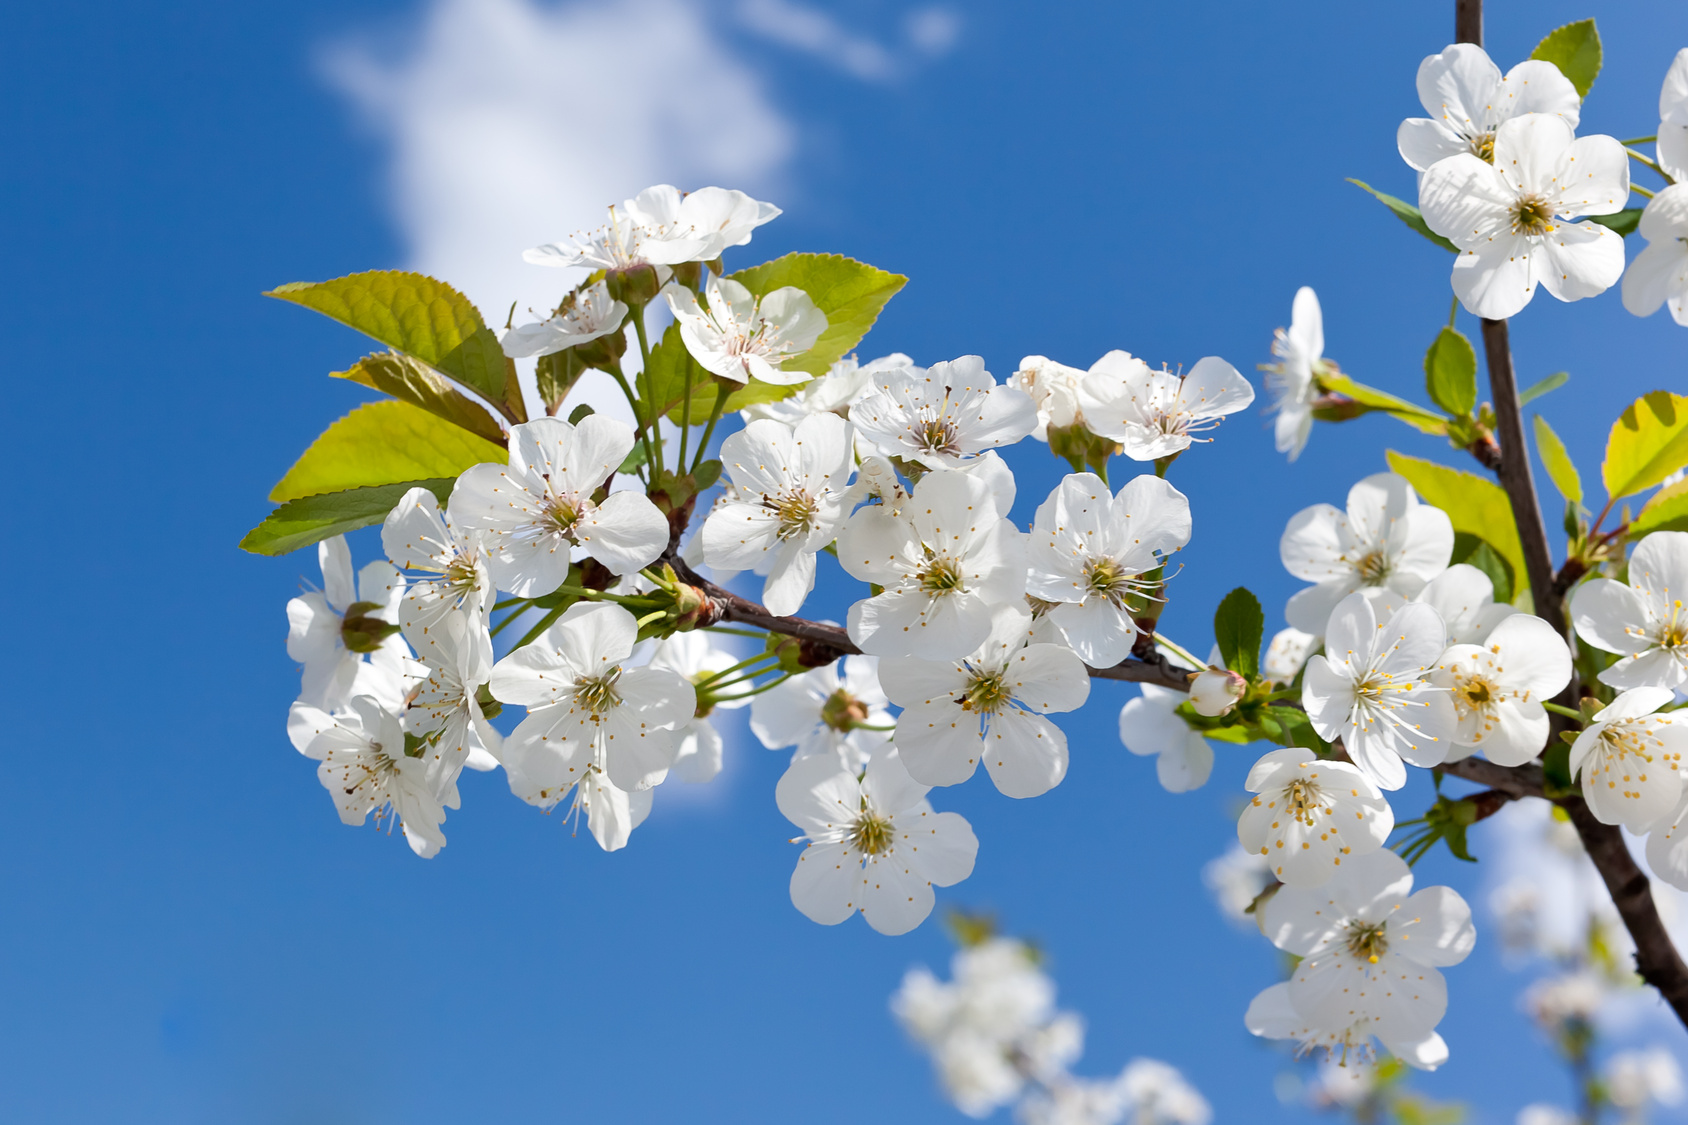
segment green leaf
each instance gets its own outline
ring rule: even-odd
[[[1293,707],[1273,706],[1266,709],[1266,713],[1276,720],[1281,729],[1281,736],[1276,740],[1285,746],[1297,746],[1322,751],[1328,748],[1328,744],[1321,739],[1313,728],[1305,712]]]
[[[1688,399],[1662,390],[1653,392],[1637,400],[1621,414],[1610,431],[1602,474],[1608,497],[1618,498],[1636,493],[1660,483],[1666,476],[1688,464]]]
[[[277,503],[356,488],[438,478],[454,478],[473,465],[486,462],[507,463],[507,449],[477,437],[406,402],[392,400],[363,405],[334,423],[308,448],[269,495]]]
[[[348,371],[331,373],[332,377],[346,379],[379,390],[423,409],[495,444],[505,444],[506,436],[502,428],[482,406],[460,393],[435,371],[409,356],[394,351],[367,356]]]
[[[1582,501],[1582,488],[1579,473],[1569,457],[1562,442],[1542,416],[1534,415],[1534,428],[1538,452],[1550,478],[1561,495],[1574,505]]]
[[[298,282],[281,286],[264,294],[314,309],[426,363],[494,403],[504,403],[508,365],[496,335],[485,324],[476,307],[451,286],[420,274],[397,271],[370,271],[319,283]]]
[[[455,483],[455,478],[434,478],[361,488],[292,500],[276,508],[238,544],[243,549],[256,554],[274,556],[353,530],[381,522],[407,491],[415,487],[428,487],[444,504]]]
[[[787,370],[801,370],[817,376],[825,374],[832,364],[854,349],[873,325],[887,302],[906,284],[907,277],[885,271],[841,255],[793,253],[730,276],[759,297],[787,285],[802,289],[828,318],[828,327],[809,351],[781,365]]]
[[[1561,26],[1544,38],[1531,53],[1530,58],[1553,63],[1575,87],[1580,97],[1586,98],[1602,66],[1602,48],[1594,19],[1590,18]]]
[[[588,368],[580,359],[574,347],[540,356],[536,364],[536,383],[541,399],[546,405],[548,411],[554,412]]]
[[[577,425],[585,418],[595,413],[594,408],[590,404],[582,403],[577,405],[568,417],[567,421],[572,425]]]
[[[636,472],[638,468],[646,463],[648,458],[647,447],[641,442],[637,442],[616,472],[623,474],[631,474]]]
[[[1318,376],[1320,385],[1325,391],[1344,395],[1368,410],[1383,411],[1426,433],[1445,435],[1447,424],[1443,417],[1411,402],[1357,382],[1345,374],[1327,371]]]
[[[1588,215],[1582,217],[1587,220],[1605,226],[1626,237],[1637,230],[1642,212],[1641,208],[1628,208],[1614,213],[1603,215]]]
[[[1568,383],[1569,376],[1568,372],[1561,371],[1552,374],[1533,384],[1522,392],[1519,399],[1520,407]]]
[[[1476,375],[1477,367],[1475,351],[1469,340],[1454,327],[1444,326],[1424,357],[1427,390],[1431,399],[1451,415],[1461,417],[1468,416],[1475,407],[1477,396]]]
[[[1412,204],[1377,190],[1357,179],[1348,178],[1347,182],[1352,183],[1366,191],[1387,207],[1406,225],[1433,243],[1450,252],[1458,253],[1457,247],[1449,240],[1431,231],[1418,208]]]
[[[1464,563],[1473,566],[1484,573],[1491,581],[1494,593],[1496,603],[1511,603],[1514,594],[1515,576],[1512,567],[1489,543],[1477,536],[1467,532],[1455,532],[1454,550],[1450,559],[1450,564]]]
[[[1214,629],[1216,643],[1227,668],[1247,677],[1258,676],[1258,657],[1263,634],[1264,616],[1258,599],[1246,587],[1237,587],[1220,602],[1215,614]]]
[[[1662,489],[1651,497],[1629,525],[1629,534],[1633,537],[1660,530],[1688,531],[1688,480],[1683,480]]]
[[[1498,485],[1482,477],[1390,450],[1386,455],[1391,469],[1408,480],[1423,501],[1446,512],[1456,533],[1466,532],[1487,542],[1510,567],[1520,590],[1527,584],[1522,549],[1510,505],[1505,493]]]

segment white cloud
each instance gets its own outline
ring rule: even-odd
[[[537,308],[554,304],[569,281],[567,274],[522,262],[523,249],[602,224],[605,207],[657,182],[693,188],[715,183],[767,197],[776,195],[795,144],[795,127],[712,25],[706,9],[684,0],[630,0],[549,5],[530,0],[432,0],[405,48],[396,54],[378,51],[371,41],[342,41],[324,54],[331,83],[347,94],[389,147],[388,190],[412,268],[449,280],[476,301],[490,322],[502,323],[512,301]]]
[[[788,0],[740,0],[737,11],[739,21],[747,30],[779,44],[814,55],[854,77],[868,82],[889,82],[910,70],[909,62],[872,38],[851,31],[822,10]],[[954,44],[960,32],[960,17],[951,9],[926,6],[909,12],[904,20],[904,31],[910,46],[919,54],[934,57],[946,53]]]

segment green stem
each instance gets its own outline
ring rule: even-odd
[[[567,606],[558,606],[549,611],[545,616],[518,641],[515,647],[520,648],[530,644],[546,631],[566,610]]]
[[[697,682],[698,687],[709,685],[723,678],[750,666],[771,659],[777,659],[776,654],[768,652],[763,652],[707,676]]]
[[[724,382],[718,382],[716,399],[703,435],[699,443],[691,469],[694,473],[705,458],[713,432],[723,412],[725,403],[729,393]]]
[[[1457,314],[1460,307],[1460,300],[1456,293],[1452,300],[1448,325],[1451,329],[1456,326]]]
[[[656,400],[654,378],[651,368],[650,353],[644,319],[645,306],[641,305],[631,311],[642,356],[642,369],[651,417],[651,436],[655,447],[648,450],[647,454],[653,475],[661,470],[662,441],[660,427],[659,405]]]
[[[1638,185],[1631,183],[1631,191],[1636,194],[1640,195],[1649,200],[1655,197],[1655,193]]]
[[[1632,159],[1650,168],[1663,177],[1668,185],[1675,182],[1673,178],[1665,172],[1656,161],[1637,151],[1626,147],[1625,152]],[[1632,190],[1651,199],[1652,193],[1631,184]]]
[[[1541,701],[1541,705],[1547,710],[1552,712],[1575,720],[1580,724],[1586,720],[1582,712],[1550,701]]]
[[[496,602],[492,609],[495,611],[509,608],[513,606],[531,603],[532,599],[524,598],[511,598]]]
[[[606,370],[615,380],[628,401],[636,422],[636,434],[645,450],[647,463],[654,469],[661,467],[655,464],[653,450],[646,429],[637,397],[620,368],[619,363],[613,363]]]
[[[1208,667],[1208,662],[1194,656],[1182,646],[1171,640],[1162,633],[1157,631],[1153,634],[1155,642],[1166,647],[1198,669]]]
[[[1646,143],[1652,143],[1657,141],[1657,136],[1653,135],[1620,140],[1619,143],[1626,147],[1637,144]]]
[[[778,686],[792,677],[796,673],[786,673],[750,691],[733,696],[734,700],[752,697]]]
[[[688,463],[688,448],[689,432],[692,425],[691,404],[693,385],[693,363],[688,352],[682,359],[684,364],[683,393],[681,408],[682,414],[678,455],[676,464],[677,468],[685,468]]]

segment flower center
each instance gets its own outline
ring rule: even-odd
[[[1496,692],[1487,680],[1474,676],[1460,681],[1456,693],[1456,699],[1463,699],[1469,709],[1474,710],[1493,702]]]
[[[616,690],[616,686],[621,676],[621,668],[617,666],[600,676],[580,678],[575,684],[575,700],[597,719],[620,704],[621,698]]]
[[[1531,193],[1520,197],[1512,208],[1512,233],[1539,237],[1555,229],[1552,223],[1554,211],[1550,201],[1540,193]]]
[[[548,529],[569,537],[586,514],[586,506],[576,499],[548,496],[541,515],[541,523],[548,525]]]
[[[1283,791],[1284,810],[1293,818],[1306,825],[1312,826],[1315,813],[1324,810],[1326,806],[1319,785],[1308,779],[1296,778]]]
[[[1670,617],[1664,621],[1656,633],[1655,640],[1659,646],[1669,649],[1674,649],[1688,643],[1688,618],[1683,615],[1683,602],[1679,599],[1673,599]]]
[[[847,842],[857,850],[868,855],[877,855],[890,850],[894,835],[891,819],[880,817],[865,807],[862,813],[848,833]]]
[[[964,711],[973,712],[983,715],[993,715],[1003,709],[1012,699],[1012,690],[1005,682],[1005,673],[1000,670],[993,672],[975,669],[971,671],[971,678],[965,692],[959,701]]]
[[[821,720],[827,727],[846,734],[856,726],[866,722],[868,715],[868,706],[845,690],[841,688],[831,693],[823,703],[820,714]]]
[[[479,573],[473,561],[460,556],[447,565],[443,573],[445,584],[453,590],[472,591],[479,587]]]
[[[1493,164],[1494,158],[1495,133],[1491,131],[1481,134],[1471,139],[1470,144],[1472,153],[1488,163]]]
[[[934,452],[955,453],[959,452],[957,427],[945,414],[937,417],[922,417],[916,421],[912,431],[917,444],[922,449]]]
[[[959,565],[955,560],[942,556],[937,556],[929,560],[926,567],[917,573],[920,589],[930,597],[939,597],[954,591],[963,589],[964,582]]]
[[[1374,549],[1363,556],[1356,562],[1355,567],[1364,585],[1372,586],[1383,585],[1391,571],[1389,560],[1381,549]]]
[[[814,530],[818,523],[818,501],[804,489],[793,488],[777,496],[764,495],[761,506],[775,514],[777,521],[777,537],[783,541],[803,536]]]
[[[1353,920],[1347,923],[1346,947],[1351,955],[1374,964],[1378,962],[1381,955],[1387,951],[1388,945],[1385,926],[1359,920]]]

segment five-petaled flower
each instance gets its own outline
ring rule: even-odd
[[[887,457],[901,457],[931,469],[964,468],[983,451],[1019,442],[1037,427],[1038,413],[1030,398],[1020,390],[997,384],[979,356],[965,356],[924,369],[914,367],[888,368],[876,373],[873,387],[852,406],[851,418],[865,439]]]
[[[1203,786],[1211,774],[1214,757],[1212,746],[1179,716],[1175,710],[1187,699],[1185,693],[1145,682],[1140,687],[1140,695],[1129,700],[1123,705],[1118,718],[1118,730],[1121,741],[1130,752],[1139,756],[1156,756],[1157,779],[1165,790],[1176,793],[1186,792]]]
[[[1531,112],[1555,115],[1573,130],[1579,125],[1581,100],[1574,86],[1552,62],[1531,59],[1517,64],[1504,76],[1480,45],[1460,43],[1422,60],[1417,77],[1418,96],[1429,117],[1403,120],[1396,137],[1402,159],[1421,173],[1447,157],[1465,154],[1493,163],[1495,156],[1497,131],[1502,123]]]
[[[1620,824],[1640,833],[1675,807],[1683,791],[1683,754],[1688,748],[1688,730],[1674,713],[1659,714],[1657,709],[1671,702],[1674,693],[1662,687],[1639,687],[1624,692],[1595,715],[1570,748],[1569,769],[1574,779],[1579,777],[1584,797],[1597,819],[1606,824]]]
[[[1632,260],[1623,278],[1622,299],[1626,309],[1636,316],[1649,316],[1666,304],[1676,324],[1688,326],[1688,184],[1676,183],[1664,188],[1648,203],[1639,221],[1639,233],[1649,244]],[[1688,123],[1681,127],[1688,135]]]
[[[1641,687],[1678,688],[1688,682],[1688,610],[1683,599],[1688,598],[1688,532],[1660,531],[1647,536],[1630,556],[1627,583],[1598,577],[1577,588],[1570,602],[1570,616],[1580,638],[1595,648],[1622,655],[1621,659],[1598,674],[1601,681],[1621,691]]]
[[[812,348],[827,326],[827,319],[804,290],[786,285],[759,297],[737,281],[709,274],[706,283],[707,307],[700,305],[693,291],[673,283],[662,291],[680,327],[681,338],[692,358],[709,373],[742,384],[754,378],[765,383],[785,385],[804,383],[813,377],[810,372],[786,368],[784,364]]]
[[[1394,812],[1378,787],[1363,771],[1348,763],[1321,759],[1309,749],[1290,747],[1269,752],[1253,765],[1244,787],[1255,795],[1238,818],[1238,839],[1247,852],[1263,857],[1278,880],[1290,887],[1312,888],[1323,884],[1359,858],[1379,849],[1394,827]]]
[[[1289,461],[1294,462],[1304,449],[1311,432],[1314,404],[1320,393],[1317,377],[1323,364],[1324,338],[1321,309],[1315,290],[1304,285],[1296,293],[1292,307],[1292,320],[1289,328],[1275,330],[1272,352],[1281,362],[1266,367],[1266,384],[1273,397],[1272,410],[1276,411],[1275,446],[1278,452],[1287,454]]]
[[[318,544],[318,557],[324,583],[322,591],[310,591],[287,602],[288,628],[287,655],[303,664],[300,701],[331,711],[347,703],[367,653],[372,663],[395,678],[407,675],[409,651],[398,631],[405,580],[389,562],[378,560],[365,565],[354,582],[349,549],[343,536],[337,535]]]
[[[601,280],[579,291],[570,293],[556,312],[546,320],[517,326],[504,332],[500,342],[506,356],[517,358],[546,355],[595,340],[623,328],[628,310],[626,305],[610,296],[605,282]]]
[[[435,493],[420,487],[409,490],[388,514],[382,526],[382,545],[389,559],[407,574],[397,619],[408,640],[420,649],[427,632],[449,614],[468,617],[474,627],[484,631],[497,594],[488,566],[482,531],[459,529],[449,514],[442,514]],[[414,577],[415,571],[431,577]]]
[[[879,683],[877,657],[852,655],[834,663],[791,677],[753,699],[750,728],[769,750],[795,746],[794,758],[825,754],[834,758],[844,768],[859,772],[873,752],[889,740],[893,720],[886,708],[889,701]]]
[[[1496,625],[1483,644],[1453,644],[1442,657],[1429,680],[1447,691],[1459,723],[1444,761],[1452,761],[1480,750],[1493,763],[1516,767],[1534,759],[1546,746],[1549,735],[1549,717],[1542,705],[1571,682],[1572,658],[1557,630],[1539,617],[1515,613]]]
[[[1138,461],[1151,461],[1176,455],[1195,442],[1211,440],[1193,436],[1218,425],[1224,416],[1243,410],[1254,401],[1254,388],[1232,365],[1217,357],[1204,357],[1183,377],[1166,370],[1154,371],[1144,361],[1118,350],[1107,353],[1092,367],[1079,386],[1079,399],[1088,430],[1120,443],[1124,455]]]

